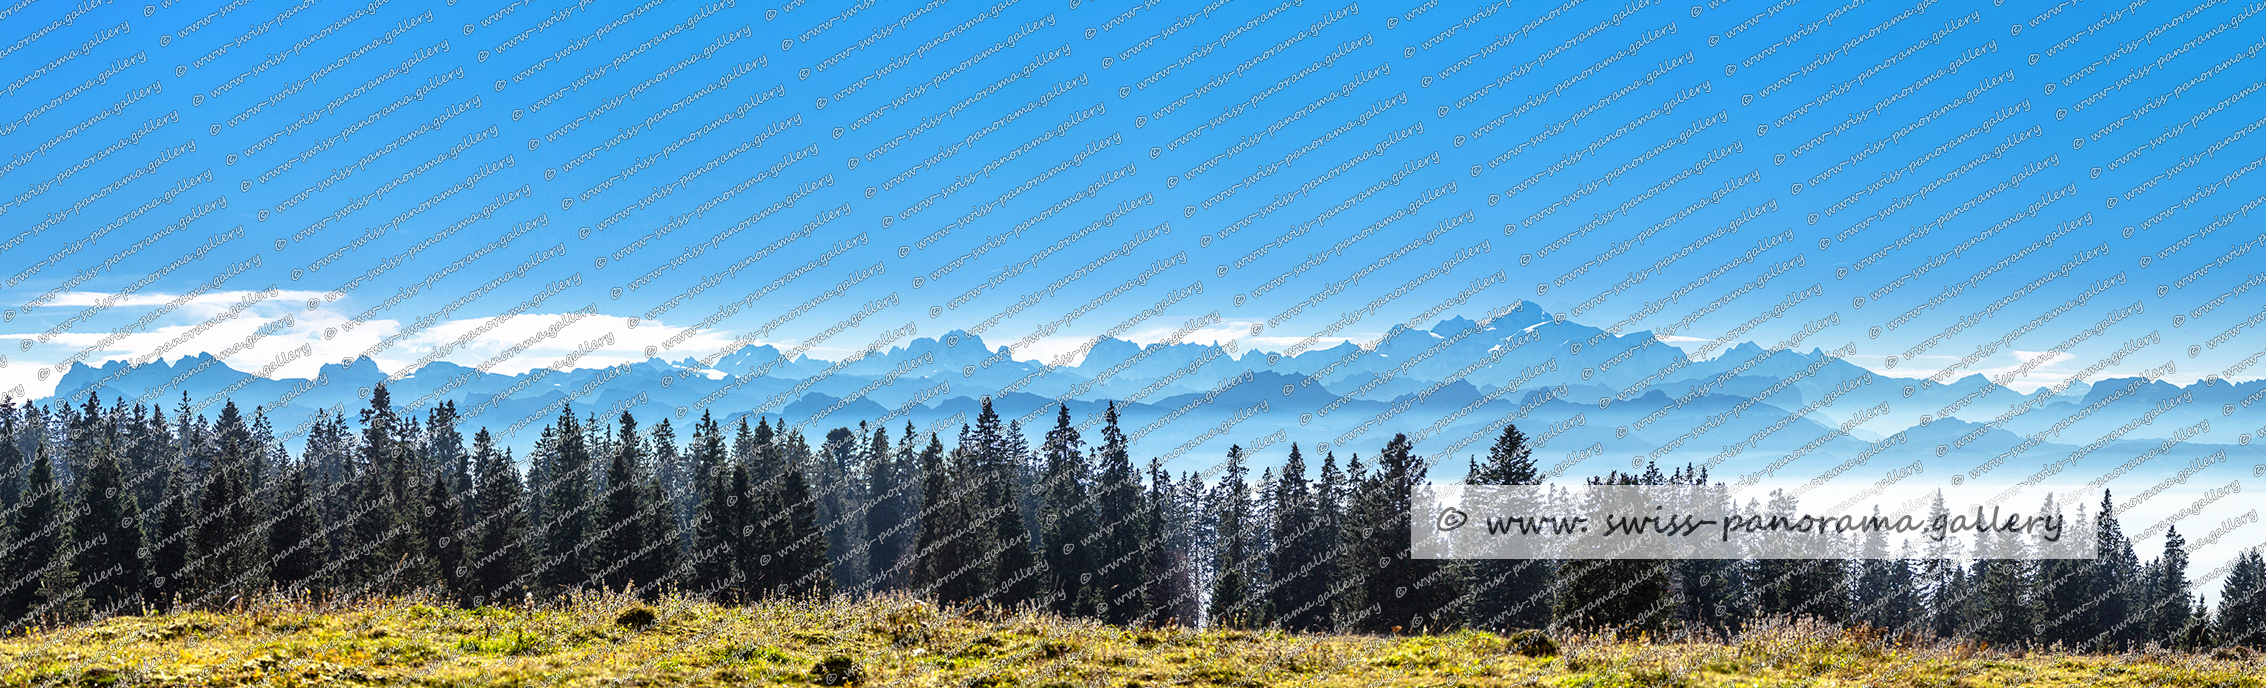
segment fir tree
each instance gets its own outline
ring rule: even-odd
[[[149,581],[146,596],[159,610],[169,610],[186,586],[186,567],[191,543],[195,537],[190,500],[179,466],[168,466],[155,521],[144,540],[151,543]]]
[[[1460,582],[1444,561],[1413,558],[1403,537],[1378,537],[1389,544],[1383,546],[1387,564],[1371,579],[1370,600],[1379,607],[1378,625],[1403,626],[1411,633],[1454,627],[1461,621],[1451,603],[1461,595]],[[1412,444],[1405,435],[1397,434],[1378,455],[1374,492],[1382,526],[1377,533],[1402,534],[1410,532],[1409,518],[1426,481],[1427,463],[1414,454]]]
[[[544,558],[538,569],[538,578],[549,595],[584,585],[590,571],[596,568],[583,545],[594,519],[590,483],[591,458],[581,423],[575,418],[569,403],[561,412],[554,437],[554,445],[543,459],[550,463],[545,478],[549,483],[542,501],[542,513],[538,528],[544,543]]]
[[[0,514],[13,513],[19,503],[23,490],[23,478],[26,467],[23,452],[19,446],[19,411],[11,395],[0,395]],[[0,518],[0,525],[5,525],[8,519]]]
[[[485,427],[475,434],[471,453],[475,467],[475,519],[466,557],[472,599],[475,605],[500,603],[518,600],[526,591],[524,577],[529,571],[531,529],[519,473],[509,452],[498,454],[492,436]]]
[[[863,481],[857,479],[865,469],[865,437],[847,427],[839,427],[827,432],[817,454],[807,468],[816,507],[816,520],[826,539],[831,579],[840,583],[845,590],[864,590],[867,586],[864,580],[868,573],[864,515],[866,498]]]
[[[890,590],[904,586],[906,557],[914,539],[912,503],[921,486],[913,480],[913,427],[908,421],[906,430],[894,450],[888,442],[886,427],[874,426],[867,451],[866,491],[871,501],[865,515],[865,528],[870,543],[865,580],[871,590]]]
[[[203,583],[216,602],[239,596],[246,597],[266,587],[267,533],[260,529],[264,512],[259,468],[266,459],[265,448],[257,441],[232,400],[224,404],[215,424],[215,437],[219,444],[219,459],[211,486],[226,482],[225,499],[200,500],[201,514],[200,542],[211,546],[196,552],[205,562]],[[217,493],[208,490],[208,497]]]
[[[1067,615],[1093,615],[1096,607],[1103,603],[1098,588],[1093,586],[1094,548],[1081,545],[1081,538],[1094,531],[1092,500],[1086,489],[1090,474],[1079,432],[1070,422],[1066,404],[1059,404],[1055,427],[1047,433],[1039,456],[1044,463],[1039,486],[1041,499],[1037,521],[1040,527],[1038,539],[1049,568],[1047,580],[1051,608],[1057,613]]]
[[[2167,530],[2163,553],[2152,568],[2147,604],[2140,611],[2147,620],[2147,639],[2166,646],[2176,646],[2182,631],[2189,625],[2193,603],[2187,592],[2189,584],[2187,576],[2188,555],[2185,549],[2186,539],[2173,527]]]
[[[1548,624],[1550,615],[1548,582],[1552,564],[1547,559],[1501,560],[1476,560],[1470,564],[1471,583],[1475,587],[1470,618],[1474,627],[1498,631],[1523,628],[1543,628]],[[1514,425],[1508,423],[1489,450],[1486,462],[1473,465],[1464,482],[1473,485],[1523,486],[1539,485],[1540,481],[1525,434]],[[1489,506],[1503,513],[1531,513],[1536,505],[1510,499],[1506,504]]]
[[[2218,624],[2222,632],[2217,641],[2222,646],[2242,646],[2254,649],[2266,649],[2266,560],[2255,547],[2239,552],[2232,563],[2224,582],[2219,603]]]
[[[949,461],[939,438],[932,433],[918,460],[921,477],[920,504],[920,526],[913,548],[914,564],[912,577],[916,589],[928,591],[941,601],[952,604],[970,601],[979,592],[980,580],[965,573],[973,561],[968,533],[974,523],[962,498],[965,483],[962,469],[968,444],[964,441],[952,453]],[[963,425],[962,438],[968,431]]]
[[[140,597],[144,583],[144,563],[142,559],[141,514],[135,495],[124,486],[115,448],[117,436],[112,434],[89,447],[94,455],[81,486],[78,513],[72,529],[81,544],[73,569],[83,577],[84,597],[97,609],[117,609]]]
[[[278,496],[274,525],[268,533],[272,564],[269,577],[279,586],[287,590],[306,589],[318,583],[313,578],[329,561],[329,537],[322,525],[318,502],[311,492],[308,477],[311,469],[303,460],[284,472],[282,488]]]
[[[969,470],[977,484],[970,487],[978,497],[970,512],[976,552],[977,596],[1004,607],[1013,608],[1039,599],[1041,580],[1030,532],[1024,519],[1022,482],[1017,476],[1020,451],[1010,443],[1020,444],[1020,437],[1012,437],[987,396],[980,399],[980,411],[974,427],[963,434],[962,445],[970,462]]]
[[[2130,541],[2122,532],[2109,490],[2104,490],[2100,509],[2095,516],[2095,559],[2087,563],[2084,594],[2094,604],[2082,614],[2079,623],[2086,637],[2077,647],[2089,651],[2120,650],[2130,647],[2144,629],[2144,624],[2132,623],[2133,600],[2145,582],[2140,575],[2140,563]]]
[[[1159,458],[1152,458],[1148,466],[1149,488],[1143,497],[1143,518],[1140,541],[1147,555],[1147,566],[1144,572],[1143,607],[1139,622],[1161,626],[1176,618],[1175,602],[1193,595],[1185,575],[1188,565],[1186,549],[1176,546],[1178,524],[1174,483]]]
[[[1119,416],[1113,402],[1105,409],[1100,443],[1094,450],[1094,460],[1099,472],[1093,496],[1096,510],[1094,531],[1081,537],[1082,546],[1091,547],[1098,570],[1090,586],[1095,592],[1093,610],[1104,621],[1119,625],[1133,624],[1142,614],[1144,575],[1148,569],[1148,554],[1142,546],[1144,511],[1140,480],[1134,471],[1125,436],[1119,426]]]
[[[1665,631],[1677,616],[1673,608],[1672,561],[1630,560],[1581,560],[1568,562],[1557,571],[1563,582],[1554,601],[1552,626],[1582,629],[1614,629],[1624,634]],[[1655,465],[1648,464],[1644,474],[1623,474],[1615,471],[1602,478],[1591,478],[1587,484],[1594,486],[1653,486],[1670,484]],[[1584,512],[1593,510],[1593,506],[1585,505]]]
[[[1976,561],[1973,576],[1978,585],[1976,614],[1969,623],[1973,637],[1993,645],[2014,646],[2023,644],[2035,637],[2034,607],[2023,596],[2031,586],[2020,554],[2021,544],[2009,533],[1980,534],[1981,558]],[[2179,612],[2183,620],[2187,608],[2182,604]]]
[[[404,586],[410,589],[429,589],[435,593],[459,600],[458,604],[469,604],[469,582],[459,573],[463,558],[463,547],[456,499],[451,488],[452,480],[448,473],[436,471],[420,496],[419,507],[422,516],[417,519],[417,550],[412,556],[410,568],[404,573]]]
[[[780,481],[778,503],[784,506],[778,524],[782,546],[767,556],[774,557],[772,568],[776,570],[774,594],[794,598],[824,595],[832,591],[826,536],[820,528],[816,503],[805,477],[804,462],[794,456],[808,452],[791,452],[785,459],[785,471]],[[800,444],[800,434],[789,434],[788,445]]]
[[[652,510],[641,499],[643,452],[634,417],[625,410],[619,417],[620,428],[606,475],[606,486],[601,499],[602,509],[595,523],[596,554],[594,558],[591,583],[608,590],[622,590],[640,570],[639,562],[647,533],[644,522]]]
[[[724,603],[739,602],[746,585],[738,577],[738,543],[740,539],[741,492],[747,489],[745,467],[730,463],[721,429],[708,411],[694,424],[687,459],[692,467],[700,501],[693,523],[694,542],[690,558],[695,568],[693,587]],[[734,473],[739,477],[736,488],[731,478]]]
[[[1330,585],[1325,575],[1329,568],[1328,549],[1332,544],[1321,524],[1321,515],[1314,491],[1307,479],[1304,457],[1294,441],[1282,472],[1270,493],[1270,519],[1272,547],[1269,564],[1269,625],[1297,631],[1315,631],[1323,628],[1326,615],[1322,613]]]
[[[1212,569],[1215,573],[1207,618],[1211,625],[1229,628],[1242,628],[1259,621],[1257,603],[1251,572],[1251,527],[1254,520],[1249,487],[1240,446],[1231,444],[1211,506],[1211,511],[1217,515]]]
[[[645,543],[637,560],[637,571],[632,578],[640,583],[640,596],[650,599],[669,589],[680,585],[689,573],[683,567],[683,543],[687,536],[681,532],[670,501],[660,477],[648,474],[641,488],[641,500],[647,510],[642,519]]]
[[[35,447],[32,463],[7,541],[0,544],[0,567],[5,567],[5,578],[0,578],[0,629],[13,629],[31,621],[33,615],[60,601],[48,597],[55,592],[45,584],[59,572],[68,574],[71,562],[63,556],[65,545],[73,539],[69,522],[61,517],[65,502],[61,486],[57,483],[48,443],[42,441]]]
[[[1906,624],[1915,610],[1911,597],[1912,581],[1911,571],[1906,561],[1889,555],[1885,531],[1874,529],[1867,532],[1863,546],[1864,559],[1860,565],[1861,572],[1855,586],[1856,607],[1853,611],[1853,620],[1881,629],[1896,629]],[[1880,517],[1877,505],[1873,516]]]

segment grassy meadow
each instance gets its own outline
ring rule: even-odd
[[[1650,639],[1624,642],[1601,636],[1502,636],[1478,631],[1415,637],[1291,634],[1268,631],[1121,628],[1030,612],[950,611],[906,597],[729,607],[674,597],[647,604],[625,596],[593,594],[523,609],[453,609],[413,597],[363,601],[332,609],[302,600],[269,600],[234,610],[124,616],[0,637],[0,686],[318,686],[322,685],[521,686],[823,685],[952,686],[2266,686],[2266,663],[2244,651],[2086,655],[2009,651],[1947,643],[1907,644],[1874,635],[1796,623],[1767,624],[1729,642]]]

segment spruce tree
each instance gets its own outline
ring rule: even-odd
[[[908,421],[906,433],[897,447],[893,449],[888,440],[886,427],[874,426],[866,451],[865,491],[870,501],[864,515],[864,527],[869,545],[864,578],[866,589],[878,591],[901,587],[904,580],[902,565],[914,535],[911,531],[911,498],[918,493],[919,486],[909,480],[913,429]]]
[[[2239,552],[2232,563],[2224,582],[2219,603],[2218,624],[2223,633],[2216,641],[2223,646],[2241,646],[2256,649],[2266,649],[2266,560],[2255,547]]]
[[[1192,595],[1183,575],[1188,564],[1186,549],[1176,546],[1177,525],[1174,483],[1159,458],[1152,458],[1148,466],[1149,488],[1143,496],[1140,542],[1148,563],[1143,572],[1142,607],[1138,622],[1151,625],[1162,625],[1176,618],[1175,601]]]
[[[405,465],[409,458],[398,440],[401,421],[390,405],[390,394],[382,384],[374,387],[369,405],[358,414],[363,426],[358,459],[349,472],[353,481],[351,506],[342,530],[348,535],[340,549],[348,564],[344,592],[349,595],[379,594],[398,589],[400,570],[416,550],[411,513],[420,501],[408,492]]]
[[[1746,589],[1747,560],[1725,558],[1721,559],[1685,559],[1672,562],[1676,623],[1695,632],[1708,632],[1728,638],[1751,616],[1740,593]],[[1707,467],[1696,467],[1688,463],[1669,477],[1670,484],[1688,486],[1683,494],[1687,496],[1689,508],[1694,513],[1730,513],[1732,506],[1729,490],[1721,483],[1709,484]]]
[[[662,418],[653,425],[647,433],[648,447],[647,454],[651,459],[651,473],[662,489],[667,519],[670,523],[669,532],[680,534],[680,554],[690,548],[691,521],[698,503],[699,490],[686,465],[686,459],[679,450],[674,429],[668,418]]]
[[[2162,556],[2158,559],[2150,580],[2151,585],[2148,594],[2148,605],[2141,610],[2147,620],[2147,639],[2165,646],[2177,645],[2182,631],[2186,628],[2192,615],[2193,603],[2187,592],[2189,581],[2187,577],[2188,561],[2185,538],[2173,527],[2168,529]]]
[[[191,561],[185,572],[189,577],[189,587],[184,592],[192,606],[204,606],[213,602],[225,602],[241,591],[239,575],[243,573],[236,564],[244,561],[240,545],[245,534],[236,529],[242,519],[235,513],[242,509],[245,497],[237,478],[239,471],[233,465],[221,464],[206,479],[198,501],[196,536],[191,544]]]
[[[785,444],[789,449],[784,459],[785,469],[779,483],[778,503],[784,506],[779,525],[781,547],[768,555],[774,558],[770,566],[776,571],[774,594],[790,598],[824,596],[833,590],[826,536],[818,522],[818,509],[805,475],[807,451],[794,451],[794,445],[802,444],[799,433],[790,433]]]
[[[1890,556],[1885,532],[1875,529],[1867,532],[1863,542],[1864,559],[1860,564],[1860,574],[1855,586],[1855,607],[1851,619],[1879,629],[1896,629],[1907,623],[1914,611],[1911,595],[1911,572],[1906,560]],[[1873,516],[1880,516],[1877,505]]]
[[[639,582],[640,595],[650,599],[672,589],[682,587],[689,573],[683,567],[683,542],[687,537],[680,529],[668,496],[660,478],[649,470],[641,489],[643,493],[641,500],[648,510],[642,519],[645,543],[637,562],[638,571],[632,578]]]
[[[192,509],[180,466],[170,465],[165,468],[165,477],[155,521],[144,537],[150,544],[149,584],[145,594],[160,611],[169,611],[187,585],[185,570],[191,543],[195,537]]]
[[[2132,623],[2133,600],[2146,583],[2141,577],[2138,557],[2117,518],[2110,491],[2104,489],[2102,502],[2095,516],[2095,560],[2080,563],[2088,564],[2084,594],[2093,603],[2079,621],[2086,637],[2077,647],[2089,651],[2122,650],[2131,646],[2145,629],[2145,624]]]
[[[1410,519],[1426,480],[1427,464],[1413,452],[1413,445],[1404,434],[1396,434],[1378,455],[1376,483],[1382,526],[1377,532],[1384,545],[1387,565],[1381,568],[1370,587],[1370,599],[1380,607],[1379,625],[1404,627],[1409,632],[1437,631],[1457,625],[1461,621],[1452,603],[1461,596],[1460,580],[1445,569],[1448,562],[1411,557],[1405,534],[1410,533]]]
[[[979,591],[980,579],[965,573],[973,561],[970,531],[974,524],[968,503],[963,501],[966,473],[962,468],[967,448],[965,440],[968,430],[963,426],[961,447],[952,450],[949,460],[940,440],[933,432],[918,459],[921,479],[919,528],[912,551],[914,562],[912,581],[915,589],[926,591],[942,602],[954,605],[971,600]]]
[[[988,397],[983,406],[991,418],[992,431],[985,431],[984,413],[978,414],[978,433],[993,438],[983,444],[991,478],[1002,489],[986,504],[999,510],[993,535],[987,546],[993,566],[987,580],[989,600],[1009,609],[1044,603],[1046,564],[1037,553],[1036,501],[1029,487],[1035,483],[1030,451],[1017,420],[1000,427],[998,414],[991,412]]]
[[[1324,596],[1312,600],[1318,631],[1339,628],[1336,612],[1342,607],[1342,597],[1349,586],[1343,577],[1346,552],[1341,533],[1346,521],[1348,477],[1339,467],[1333,452],[1325,452],[1314,489],[1317,553],[1311,574],[1323,581]]]
[[[744,468],[730,462],[720,428],[710,413],[705,412],[695,424],[687,454],[700,499],[693,525],[693,547],[689,557],[696,573],[690,587],[724,603],[741,601],[740,592],[748,588],[743,581],[737,580],[741,498],[736,490],[746,490]],[[735,489],[730,477],[736,471],[740,484]]]
[[[1380,503],[1382,491],[1356,451],[1348,460],[1343,491],[1337,495],[1343,517],[1340,523],[1337,567],[1340,586],[1333,611],[1332,630],[1341,633],[1389,630],[1392,624],[1380,624],[1382,607],[1372,597],[1371,591],[1379,586],[1378,574],[1389,561],[1389,555],[1378,541],[1377,534],[1385,528]]]
[[[141,514],[135,494],[124,486],[113,437],[93,443],[91,465],[81,484],[78,513],[72,529],[82,546],[72,567],[81,575],[85,599],[96,609],[116,611],[138,600],[144,585],[144,563],[142,559]]]
[[[475,470],[472,458],[464,446],[463,438],[458,426],[460,417],[453,401],[442,401],[433,408],[424,425],[422,454],[428,471],[445,476],[449,493],[459,498],[452,508],[456,513],[459,528],[470,526],[474,513],[471,497],[476,485]]]
[[[866,589],[864,580],[869,571],[864,558],[870,550],[866,547],[864,506],[866,498],[862,476],[865,466],[865,436],[844,426],[827,432],[819,449],[807,468],[815,501],[817,522],[826,539],[831,579],[840,583],[846,591]]]
[[[1518,560],[1484,559],[1470,563],[1471,583],[1475,588],[1469,617],[1474,627],[1496,631],[1526,628],[1542,628],[1548,625],[1551,610],[1548,582],[1552,564],[1547,560]],[[1514,425],[1507,424],[1490,448],[1485,462],[1473,465],[1465,481],[1469,485],[1522,486],[1540,485],[1540,481],[1525,434]],[[1507,500],[1504,504],[1488,506],[1502,513],[1532,513],[1538,505],[1519,500]]]
[[[13,513],[22,496],[24,474],[27,467],[24,454],[18,444],[19,412],[11,395],[0,395],[0,514]],[[0,525],[6,525],[8,519],[0,517]]]
[[[2009,533],[1980,534],[1981,558],[1976,561],[1974,578],[1977,582],[1977,615],[1970,621],[1973,637],[1996,646],[2015,646],[2027,643],[2035,637],[2034,607],[2023,597],[2030,584],[2020,556],[2021,544]],[[2178,612],[2183,622],[2187,609],[2183,602]]]
[[[2091,576],[2099,562],[2073,559],[2050,559],[2037,562],[2037,578],[2032,595],[2037,623],[2034,640],[2042,646],[2076,647],[2088,640],[2094,630],[2083,625],[2089,607],[2099,601],[2088,596]],[[2078,517],[2069,522],[2080,528],[2090,525],[2083,504],[2078,506]]]
[[[1570,560],[1558,569],[1561,584],[1553,604],[1552,626],[1580,629],[1613,629],[1623,634],[1665,631],[1676,617],[1672,583],[1673,562],[1657,560]],[[1602,478],[1590,478],[1590,486],[1629,486],[1670,484],[1655,465],[1649,464],[1643,474],[1625,474],[1614,471]],[[1583,512],[1594,511],[1594,505],[1584,504]],[[1786,607],[1797,603],[1790,600],[1778,603]]]
[[[259,464],[265,460],[265,450],[257,443],[233,401],[225,403],[213,428],[220,456],[203,498],[199,500],[201,525],[195,555],[201,567],[197,572],[203,591],[214,604],[246,596],[266,588],[267,533],[260,529],[264,511],[257,479]]]
[[[7,542],[0,544],[0,567],[5,567],[5,577],[0,579],[0,635],[30,622],[35,612],[42,613],[62,601],[48,597],[56,592],[45,584],[59,572],[69,573],[71,562],[62,555],[72,538],[71,523],[60,517],[65,505],[61,486],[57,482],[48,442],[42,440],[35,447],[32,462]]]
[[[574,417],[570,404],[562,410],[556,429],[554,446],[546,458],[550,464],[544,478],[549,482],[542,503],[542,517],[537,526],[544,544],[544,558],[538,566],[538,578],[545,593],[554,595],[584,585],[591,571],[599,566],[586,553],[585,539],[589,534],[594,518],[590,484],[591,459],[581,423]]]
[[[741,568],[749,577],[749,591],[764,598],[775,595],[785,580],[779,573],[786,568],[779,555],[789,542],[784,536],[784,523],[788,510],[780,491],[787,470],[776,434],[766,418],[760,418],[751,431],[744,416],[738,422],[734,440],[736,460],[747,469],[749,483],[741,499],[743,511]]]
[[[307,589],[317,584],[313,577],[327,565],[330,556],[328,535],[322,524],[318,503],[309,486],[310,466],[303,460],[286,470],[281,491],[278,495],[274,525],[268,533],[270,555],[273,561],[269,575],[276,585],[288,591]]]
[[[446,472],[435,472],[420,496],[417,523],[417,551],[411,555],[410,566],[404,574],[404,587],[411,589],[428,589],[461,605],[470,605],[469,581],[460,573],[464,551],[456,499],[451,489],[452,479]]]
[[[1167,548],[1186,554],[1174,570],[1176,594],[1169,598],[1168,618],[1192,626],[1200,623],[1204,617],[1203,593],[1208,590],[1212,582],[1210,567],[1214,526],[1207,522],[1204,498],[1205,484],[1194,471],[1184,471],[1172,493]]]
[[[1322,575],[1329,569],[1327,532],[1320,527],[1321,512],[1312,487],[1307,479],[1304,458],[1298,445],[1294,441],[1282,471],[1270,493],[1270,520],[1272,546],[1269,564],[1269,625],[1296,631],[1322,630],[1325,616],[1321,611],[1327,599],[1329,581]]]
[[[471,454],[475,468],[475,518],[466,551],[470,595],[474,605],[491,605],[519,601],[526,591],[524,577],[527,573],[531,550],[531,530],[519,473],[509,452],[498,454],[492,436],[485,427],[475,434]]]
[[[1105,410],[1100,445],[1093,450],[1099,473],[1094,496],[1097,526],[1093,532],[1080,538],[1083,547],[1092,547],[1099,570],[1090,586],[1095,592],[1094,612],[1104,621],[1122,626],[1134,623],[1142,613],[1144,576],[1148,569],[1148,554],[1143,545],[1144,511],[1140,480],[1134,472],[1125,436],[1119,426],[1119,417],[1113,401]]]
[[[1929,631],[1934,637],[1945,638],[1957,636],[1964,606],[1965,590],[1957,538],[1952,537],[1936,538],[1931,536],[1926,545],[1916,574],[1924,590],[1926,622]],[[1928,523],[1943,523],[1950,515],[1940,491],[1933,495],[1928,514]]]
[[[1255,595],[1250,562],[1253,551],[1251,544],[1251,528],[1254,520],[1249,485],[1244,481],[1247,474],[1240,445],[1230,445],[1211,508],[1217,515],[1212,569],[1215,573],[1206,617],[1211,625],[1229,628],[1247,627],[1259,621],[1258,599]]]
[[[600,501],[602,510],[596,518],[594,536],[596,553],[592,561],[592,584],[608,590],[621,590],[641,571],[640,562],[647,532],[644,520],[653,511],[643,502],[642,447],[634,417],[625,410],[619,417],[619,431],[606,475],[606,486]]]
[[[1091,615],[1103,601],[1092,581],[1094,566],[1093,547],[1081,544],[1081,539],[1094,531],[1092,502],[1086,488],[1091,478],[1079,432],[1070,422],[1066,404],[1058,404],[1057,423],[1047,434],[1040,453],[1044,465],[1039,486],[1042,498],[1037,521],[1040,525],[1039,542],[1048,564],[1049,574],[1046,578],[1051,610],[1064,615]]]
[[[976,546],[980,552],[976,568],[980,573],[978,595],[997,605],[1011,609],[1037,600],[1040,595],[1040,572],[1031,536],[1023,516],[1021,481],[1017,479],[1020,437],[1012,437],[987,397],[980,399],[980,412],[973,428],[962,441],[972,462],[971,469],[980,485],[972,486],[979,496],[972,510]]]
[[[749,472],[744,464],[732,463],[728,478],[719,482],[721,489],[705,502],[704,531],[702,553],[706,567],[703,574],[709,589],[716,590],[719,599],[731,603],[740,603],[754,599],[762,592],[759,571],[755,562],[756,550],[748,545],[753,527],[752,500],[748,497],[751,487]]]
[[[2175,648],[2187,652],[2196,652],[2213,646],[2219,634],[2218,624],[2212,619],[2207,602],[2198,595],[2192,610],[2177,637]]]

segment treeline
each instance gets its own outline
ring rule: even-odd
[[[226,403],[214,418],[138,404],[24,405],[0,400],[0,630],[181,607],[218,608],[261,594],[298,594],[333,600],[422,590],[467,606],[517,604],[590,588],[699,595],[725,603],[904,590],[949,604],[1027,605],[1123,625],[1171,624],[1373,633],[1564,628],[1729,635],[1764,615],[1803,616],[1921,636],[2085,650],[2266,644],[2266,562],[2252,549],[2232,565],[2216,613],[2190,587],[2184,539],[2172,530],[2160,555],[2140,561],[2105,499],[2093,516],[2099,559],[2071,561],[1998,560],[1935,547],[1890,555],[1878,535],[1862,544],[1871,560],[1443,561],[1408,557],[1409,508],[1431,473],[1399,435],[1370,457],[1306,456],[1294,442],[1283,465],[1252,476],[1240,447],[1207,472],[1172,475],[1156,458],[1137,466],[1113,405],[1091,439],[1061,410],[1035,444],[983,402],[980,415],[951,441],[906,427],[838,427],[815,439],[770,418],[720,423],[704,413],[682,437],[670,423],[559,414],[527,457],[517,457],[481,428],[466,441],[453,403],[405,414],[379,385],[353,420],[320,410],[296,456],[275,438],[266,418]],[[1468,484],[1539,484],[1524,434],[1508,425],[1483,457],[1470,460]],[[1707,485],[1705,470],[1645,471],[1590,479],[1593,484]]]

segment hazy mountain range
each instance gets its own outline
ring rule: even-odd
[[[2043,482],[2085,482],[2137,458],[2127,476],[2170,475],[2197,460],[2246,467],[2266,456],[2243,438],[2266,425],[2266,404],[2242,405],[2266,388],[2266,381],[2187,385],[2128,378],[2101,378],[2023,395],[1972,374],[1939,386],[1873,373],[1811,346],[1807,352],[1740,343],[1696,361],[1644,331],[1616,336],[1522,303],[1486,326],[1458,315],[1421,330],[1396,325],[1373,351],[1348,343],[1284,356],[1208,343],[1150,344],[1102,338],[1079,363],[1051,370],[1038,361],[1014,360],[980,337],[959,331],[919,339],[846,365],[805,356],[783,361],[773,345],[746,346],[706,369],[691,357],[605,367],[495,375],[444,361],[432,363],[388,383],[396,404],[456,402],[469,430],[485,425],[523,453],[568,400],[580,414],[627,409],[647,423],[667,416],[680,426],[706,408],[725,420],[756,411],[806,427],[806,434],[887,417],[893,433],[907,422],[952,436],[987,394],[1034,444],[1053,422],[1052,403],[1064,397],[1075,421],[1096,423],[1106,402],[1116,399],[1139,458],[1169,454],[1174,470],[1199,470],[1216,465],[1230,444],[1261,447],[1254,464],[1278,464],[1289,443],[1368,455],[1395,433],[1409,433],[1425,455],[1453,451],[1433,478],[1460,479],[1466,456],[1482,453],[1506,417],[1539,443],[1537,464],[1569,480],[1657,460],[1664,466],[1713,463],[1715,479],[1798,483],[1831,471],[1842,482],[1870,483],[1899,468],[1940,480],[1999,461],[1975,476],[1986,482],[2022,481],[2057,463],[2066,471]],[[288,445],[317,408],[357,411],[369,389],[392,375],[367,358],[324,366],[318,380],[264,379],[218,364],[176,381],[211,358],[203,354],[135,367],[124,361],[73,365],[58,384],[56,396],[73,400],[97,382],[106,405],[116,396],[161,398],[171,412],[185,391],[194,405],[225,391],[243,407],[261,406]],[[2056,383],[2066,374],[2032,374]]]

